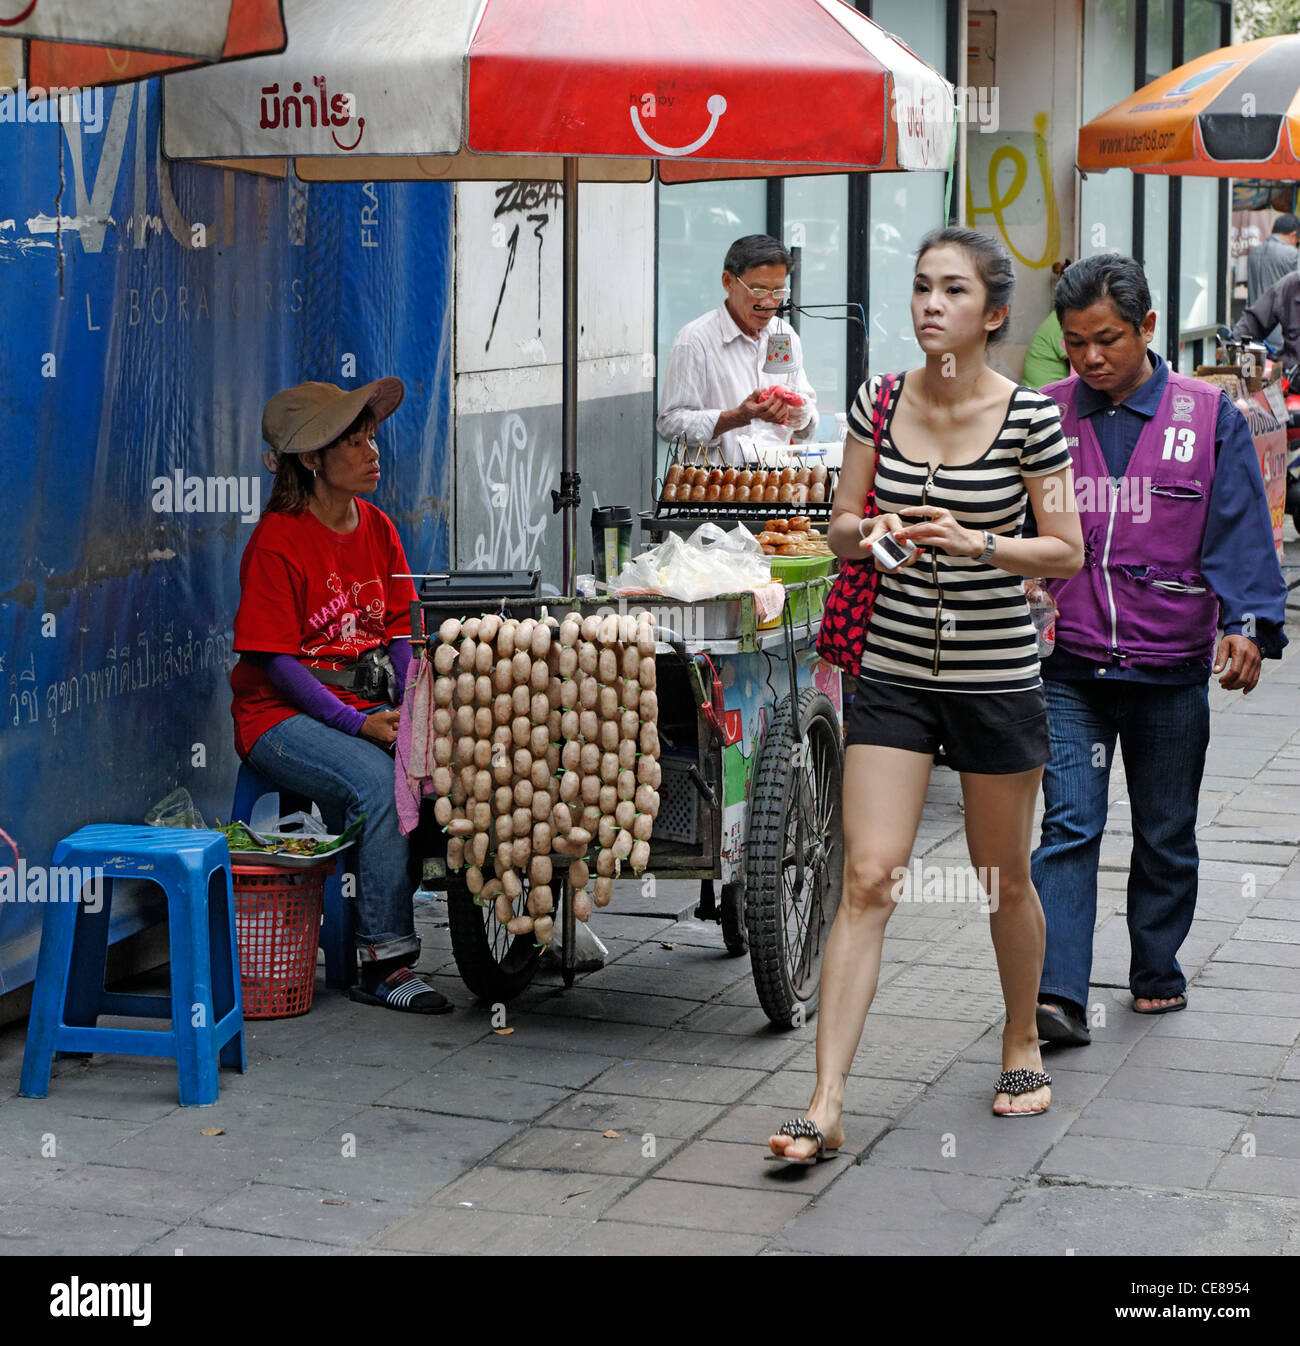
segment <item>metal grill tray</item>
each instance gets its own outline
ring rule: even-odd
[[[711,521],[729,531],[742,524],[756,534],[763,531],[766,519],[778,517],[786,518],[801,515],[810,519],[815,527],[824,527],[829,519],[830,505],[822,505],[792,509],[788,514],[771,507],[774,502],[766,502],[762,505],[752,505],[744,515],[729,507],[720,511],[716,504],[712,503],[682,510],[675,504],[666,505],[662,510],[644,511],[638,515],[643,533],[675,533],[686,537],[704,522]],[[826,513],[815,513],[819,509]]]
[[[653,513],[660,518],[691,518],[703,521],[711,519],[728,518],[750,521],[763,521],[773,517],[786,518],[800,516],[823,522],[829,519],[832,501],[799,504],[775,501],[752,502],[716,501],[667,502],[658,500]]]

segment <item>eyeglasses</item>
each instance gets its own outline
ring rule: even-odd
[[[755,299],[762,300],[772,298],[783,301],[789,298],[792,292],[788,286],[777,289],[771,289],[767,287],[752,287],[737,276],[733,276],[734,280],[749,292]]]

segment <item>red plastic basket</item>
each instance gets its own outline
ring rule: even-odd
[[[244,1019],[272,1019],[305,1014],[312,1006],[321,922],[324,880],[334,869],[333,861],[309,868],[289,869],[260,865],[232,864],[232,878]]]

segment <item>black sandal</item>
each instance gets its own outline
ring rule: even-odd
[[[1021,1069],[1003,1070],[999,1077],[995,1089],[995,1094],[1004,1093],[1014,1097],[1052,1084],[1052,1077],[1044,1072]],[[1046,1107],[1024,1111],[994,1112],[994,1116],[1005,1117],[1033,1116],[1043,1114],[1050,1108],[1050,1101]]]
[[[1134,996],[1133,1012],[1142,1015],[1160,1015],[1182,1011],[1187,1008],[1188,1000],[1186,992],[1182,992],[1173,997]],[[1174,1003],[1140,1010],[1135,1002],[1139,999],[1171,999]]]
[[[822,1160],[836,1157],[838,1150],[827,1151],[825,1137],[822,1131],[811,1119],[802,1117],[786,1120],[775,1134],[792,1138],[809,1138],[817,1141],[817,1149],[814,1154],[804,1157],[788,1157],[784,1155],[769,1154],[765,1157],[767,1161],[803,1166],[814,1165]]]
[[[427,1014],[440,1014],[452,1012],[454,1004],[408,968],[403,966],[369,990],[363,985],[352,986],[349,991],[350,998],[357,1002],[370,1005],[381,1005],[401,1012]]]

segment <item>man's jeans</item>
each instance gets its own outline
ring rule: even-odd
[[[399,829],[395,802],[393,757],[374,742],[337,731],[304,714],[297,714],[261,734],[247,756],[250,764],[275,785],[302,793],[318,803],[325,823],[333,830],[341,830],[364,812],[365,822],[356,843],[357,890],[353,900],[357,937],[363,960],[407,957],[413,965],[418,959],[420,944],[414,932],[412,886],[407,873],[407,844]]]
[[[1208,685],[1164,687],[1127,681],[1066,682],[1043,679],[1053,753],[1044,773],[1045,812],[1040,845],[1032,855],[1032,877],[1046,917],[1046,950],[1040,990],[1087,1006],[1095,926],[1099,853],[1106,816],[1110,766],[1118,737],[1127,781],[1133,836],[1127,899],[1131,955],[1129,982],[1135,998],[1167,998],[1181,995],[1187,983],[1175,956],[1192,923],[1197,893],[1198,854],[1194,830],[1209,733]]]

